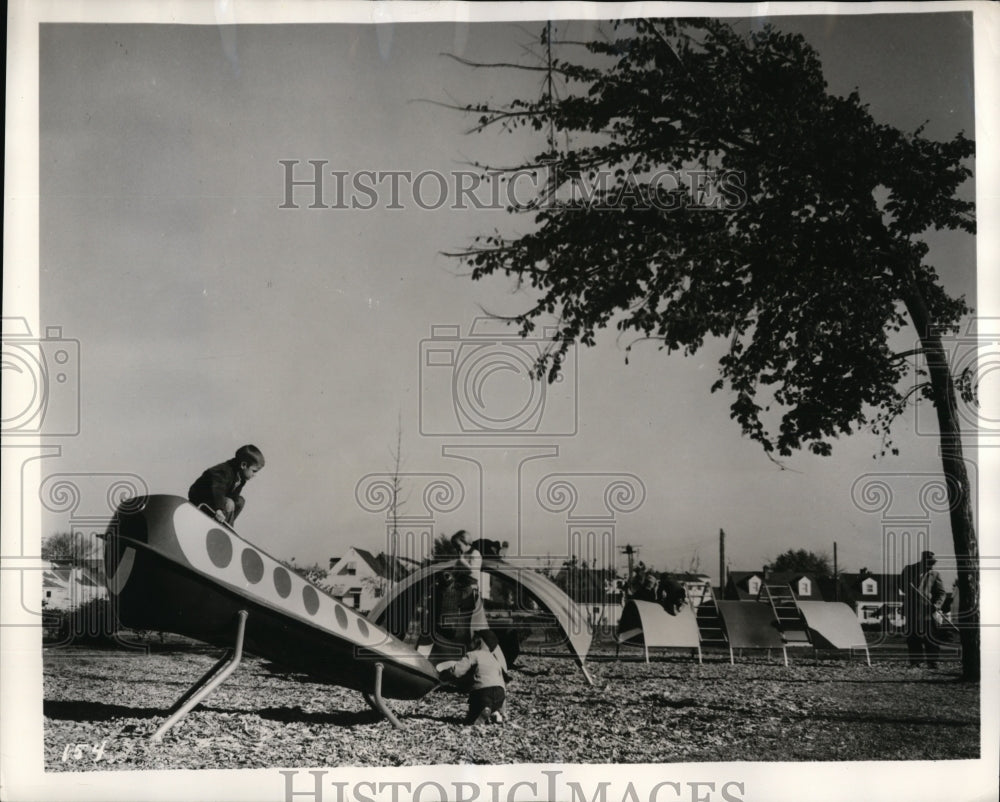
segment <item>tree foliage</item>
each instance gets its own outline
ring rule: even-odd
[[[452,543],[449,535],[443,534],[435,535],[431,550],[431,554],[423,559],[422,564],[427,565],[435,562],[453,559],[458,555]]]
[[[819,554],[803,549],[789,549],[776,557],[768,566],[770,570],[778,572],[797,572],[810,573],[820,577],[832,576],[829,557],[824,554]]]
[[[867,424],[883,427],[903,406],[906,394],[898,388],[911,363],[891,349],[888,336],[906,325],[904,302],[909,293],[920,292],[936,327],[953,328],[968,307],[942,290],[919,234],[931,228],[973,229],[972,204],[955,195],[971,172],[964,162],[975,148],[962,134],[943,143],[877,123],[856,93],[839,98],[828,93],[817,54],[802,38],[766,27],[743,37],[718,20],[639,20],[612,40],[585,43],[589,56],[575,61],[553,58],[553,69],[567,84],[564,96],[514,101],[501,110],[485,104],[470,106],[483,128],[498,123],[542,129],[550,123],[579,144],[561,151],[550,146],[535,158],[548,175],[541,195],[521,209],[534,217],[535,229],[519,236],[483,235],[463,255],[475,280],[496,273],[512,275],[535,290],[538,300],[516,320],[524,336],[553,314],[559,320],[554,342],[536,368],[554,380],[572,343],[593,344],[596,330],[608,326],[657,341],[666,350],[693,354],[711,337],[729,341],[713,391],[728,386],[734,395],[730,413],[748,436],[784,456],[803,446],[827,455],[833,438]],[[697,169],[721,179],[706,209],[712,186],[693,187],[683,181]]]
[[[46,560],[56,561],[78,567],[88,566],[101,557],[102,553],[100,542],[95,539],[87,537],[79,532],[59,532],[46,537],[41,544],[41,557]]]
[[[610,38],[558,45],[543,38],[549,54],[546,85],[541,97],[465,106],[478,120],[473,130],[546,131],[546,146],[515,169],[540,173],[541,193],[510,210],[530,215],[534,224],[523,234],[484,233],[458,255],[476,280],[497,274],[511,277],[533,294],[530,308],[512,318],[523,337],[556,319],[555,334],[535,365],[540,379],[556,380],[572,344],[594,345],[596,332],[609,326],[673,352],[694,354],[711,338],[726,345],[712,391],[729,390],[731,418],[770,455],[786,456],[801,447],[828,456],[835,438],[870,426],[892,451],[889,426],[913,397],[932,400],[937,417],[960,587],[964,673],[978,677],[978,549],[956,405],[957,394],[941,335],[956,331],[969,306],[943,289],[922,234],[939,228],[974,232],[973,203],[961,197],[976,146],[961,133],[944,142],[876,121],[856,91],[844,97],[829,92],[817,53],[803,38],[767,26],[744,35],[717,19],[653,19],[618,24]],[[920,347],[899,353],[895,334],[912,323]],[[975,394],[961,377],[956,384],[963,399]],[[913,368],[917,381],[903,382]]]

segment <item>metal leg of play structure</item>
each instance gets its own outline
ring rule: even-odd
[[[375,685],[373,693],[364,692],[363,696],[368,704],[375,710],[389,720],[393,727],[398,729],[402,729],[403,725],[387,706],[384,699],[381,694],[382,680],[384,665],[380,661],[375,664]]]
[[[168,712],[169,716],[151,736],[153,742],[160,742],[164,735],[206,697],[210,694],[235,671],[242,659],[245,630],[248,613],[245,609],[238,612],[237,630],[234,647],[225,654],[213,667],[174,703]]]

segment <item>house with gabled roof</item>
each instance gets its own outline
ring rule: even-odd
[[[391,581],[400,581],[419,567],[419,563],[408,558],[392,557],[383,553],[376,555],[365,549],[350,546],[343,557],[332,560],[326,580],[332,594],[344,604],[365,613],[371,610],[383,596]]]
[[[106,598],[108,594],[99,568],[95,566],[82,566],[54,561],[43,571],[42,584],[42,609],[68,610],[93,600]]]
[[[729,600],[749,601],[758,599],[765,584],[788,586],[796,600],[809,601],[825,601],[822,590],[820,577],[810,572],[777,572],[766,569],[755,571],[729,571],[722,598]]]
[[[864,571],[857,573],[840,573],[838,579],[838,590],[839,600],[847,603],[855,609],[861,626],[891,626],[897,628],[903,627],[903,598],[899,574],[878,574]]]

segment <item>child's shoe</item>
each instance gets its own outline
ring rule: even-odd
[[[487,706],[482,710],[473,723],[474,726],[483,725],[490,723],[492,712],[491,708]]]
[[[493,711],[491,718],[492,723],[497,724],[502,724],[505,720],[503,714],[498,710]]]

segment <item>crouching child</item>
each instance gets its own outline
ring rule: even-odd
[[[504,656],[496,642],[496,636],[488,630],[475,633],[471,649],[453,666],[444,672],[446,677],[458,679],[471,674],[471,686],[468,712],[465,723],[472,724],[503,723],[504,717],[502,710],[506,696],[506,684],[507,668]]]

